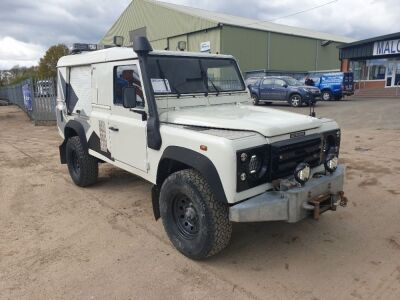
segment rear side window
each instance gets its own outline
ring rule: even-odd
[[[259,78],[250,78],[246,80],[246,84],[247,86],[250,85],[258,85],[260,80]]]
[[[269,78],[265,79],[264,79],[262,83],[262,86],[267,87],[272,87],[274,82],[274,80]]]
[[[122,105],[123,101],[124,88],[129,87],[135,87],[137,102],[137,107],[144,107],[144,99],[142,86],[137,65],[122,65],[114,67],[114,97],[113,101],[115,105]]]

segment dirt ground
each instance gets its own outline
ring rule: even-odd
[[[150,184],[130,174],[105,164],[101,165],[99,183],[92,187],[83,189],[73,185],[65,165],[59,165],[58,147],[60,140],[55,127],[34,127],[19,109],[12,106],[0,108],[0,299],[400,299],[400,114],[400,100],[370,99],[323,103],[318,103],[317,114],[337,119],[342,128],[341,162],[347,165],[348,170],[345,191],[350,201],[349,206],[323,215],[319,221],[307,220],[294,224],[279,222],[265,223],[235,224],[231,245],[220,254],[202,262],[191,261],[178,253],[171,245],[160,222],[153,219],[150,198]],[[284,106],[276,106],[280,109],[294,110]],[[296,110],[307,113],[307,107]]]

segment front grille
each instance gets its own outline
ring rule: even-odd
[[[302,162],[308,163],[312,167],[318,166],[320,164],[321,146],[321,136],[317,134],[279,142],[271,144],[271,179],[276,179],[292,175],[297,165]]]

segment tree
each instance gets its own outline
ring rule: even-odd
[[[39,64],[38,73],[39,77],[43,78],[50,77],[56,77],[56,68],[58,60],[63,56],[68,55],[69,51],[67,47],[63,44],[59,44],[57,45],[51,46],[46,52],[43,58],[41,58]]]
[[[19,83],[27,79],[37,77],[37,71],[38,67],[34,66],[30,67],[27,67],[16,65],[9,70],[0,71],[0,86],[3,85],[10,85]]]

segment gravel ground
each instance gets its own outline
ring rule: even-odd
[[[95,186],[83,189],[73,185],[65,165],[59,165],[58,146],[61,142],[55,127],[34,127],[18,108],[11,106],[0,108],[0,299],[289,299],[400,299],[400,156],[400,99],[370,99],[319,103],[316,114],[336,119],[342,128],[341,162],[347,165],[348,170],[345,190],[350,202],[348,207],[324,214],[319,221],[305,220],[294,225],[280,222],[265,223],[235,224],[231,244],[225,251],[207,261],[197,262],[185,258],[172,248],[160,223],[153,220],[150,198],[150,185],[137,177],[106,164],[101,165],[99,182]],[[275,106],[279,109],[294,110],[285,106]],[[296,110],[307,114],[307,107]]]

